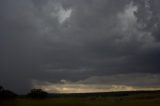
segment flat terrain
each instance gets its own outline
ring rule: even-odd
[[[106,93],[86,94],[75,94],[61,95],[58,97],[52,97],[44,99],[38,99],[28,98],[22,97],[24,98],[19,98],[12,100],[8,100],[0,101],[0,106],[160,106],[160,94],[159,92],[147,93],[133,93],[129,92],[129,93],[109,93],[110,94]]]

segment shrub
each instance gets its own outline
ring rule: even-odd
[[[18,97],[16,96],[18,95],[13,92],[9,90],[4,89],[1,85],[0,88],[0,100],[8,99],[12,99]]]
[[[27,96],[29,97],[36,98],[46,98],[48,95],[48,93],[40,89],[33,89],[30,91],[30,94],[29,92]]]

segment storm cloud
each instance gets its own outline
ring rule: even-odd
[[[33,83],[36,79],[37,82],[47,82],[52,85],[59,83],[61,80],[70,81],[74,84],[86,84],[85,79],[96,79],[94,80],[90,80],[87,84],[93,84],[97,85],[100,84],[104,86],[120,84],[120,85],[142,87],[139,85],[145,85],[142,79],[149,81],[153,76],[160,76],[160,39],[159,35],[160,23],[159,0],[11,0],[0,0],[0,50],[1,48],[0,57],[0,84],[4,85],[5,87],[21,93],[26,91],[33,87]],[[146,87],[152,88],[160,86],[159,83],[160,80],[158,78],[152,82],[149,82]],[[99,80],[96,78],[108,78],[118,76],[123,74],[125,78],[117,77],[118,83],[110,80]],[[133,81],[135,77],[142,80],[138,83]],[[127,83],[123,81],[128,79],[132,80]],[[39,83],[39,86],[44,84]],[[135,76],[130,78],[129,76]]]

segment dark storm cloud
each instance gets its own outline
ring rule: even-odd
[[[9,88],[13,88],[13,89],[21,92],[22,91],[26,88],[28,88],[26,84],[30,78],[31,77],[35,76],[41,65],[40,64],[41,59],[40,55],[42,51],[41,50],[39,45],[41,45],[39,42],[38,37],[36,37],[36,30],[37,30],[34,24],[35,22],[34,17],[32,11],[34,11],[34,9],[30,1],[20,0],[12,1],[6,0],[2,0],[0,4],[0,24],[0,42],[1,53],[0,58],[1,56],[0,62],[1,66],[0,68],[1,72],[0,76],[1,78],[0,83]],[[24,86],[25,87],[21,89],[20,85]]]
[[[56,82],[62,79],[66,79],[76,81],[94,76],[109,75],[125,73],[159,73],[160,53],[159,33],[160,19],[159,8],[157,5],[159,1],[157,0],[117,0],[44,0],[0,0],[0,46],[1,50],[0,57],[1,57],[0,64],[0,83],[8,87],[18,91],[23,91],[26,89],[19,86],[28,86],[31,80],[35,79],[35,80]]]

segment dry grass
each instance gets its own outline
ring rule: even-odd
[[[70,97],[60,98],[42,99],[35,99],[23,98],[19,98],[14,100],[2,101],[0,102],[0,106],[160,106],[160,96],[150,96],[144,95],[146,96],[139,95],[141,96],[134,96],[116,97],[94,97],[78,98],[79,97],[75,98]]]

